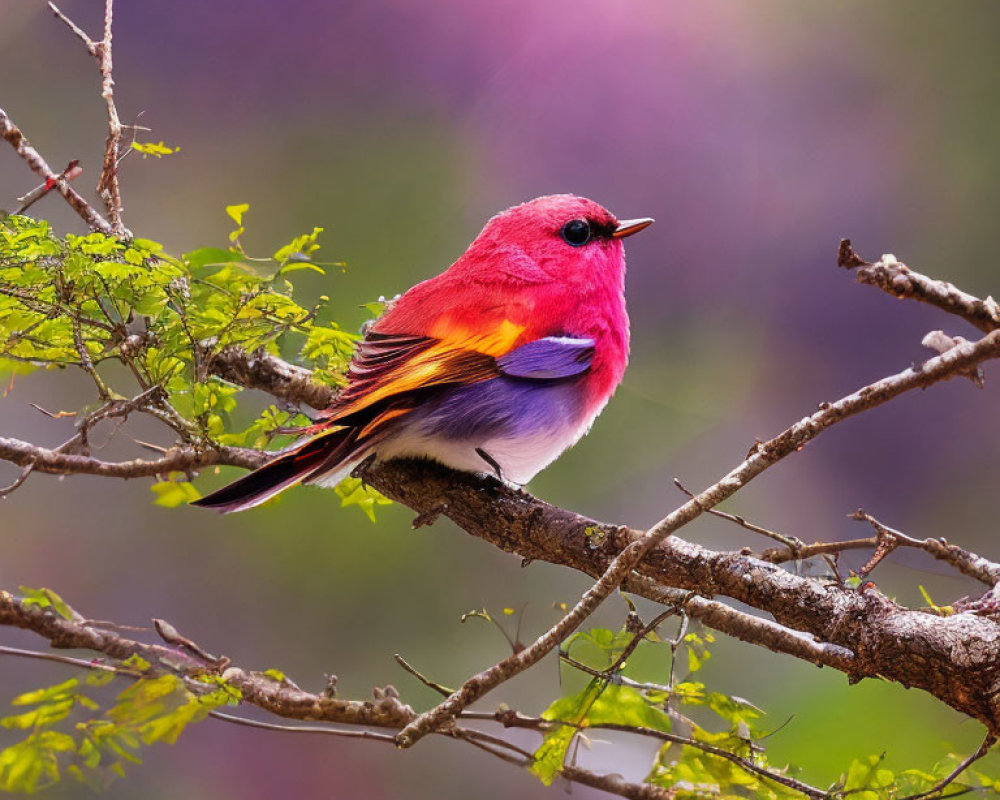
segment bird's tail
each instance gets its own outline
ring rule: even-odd
[[[371,441],[358,442],[358,428],[344,427],[326,431],[302,444],[281,454],[263,466],[220,489],[191,503],[196,506],[215,509],[223,513],[246,510],[265,502],[286,489],[304,482],[320,482],[326,486],[340,481],[364,456]]]

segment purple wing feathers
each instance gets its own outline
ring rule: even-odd
[[[498,358],[497,363],[502,373],[510,377],[537,380],[549,380],[570,378],[585,372],[589,369],[594,353],[594,341],[590,339],[580,339],[564,337],[547,337],[529,342]]]

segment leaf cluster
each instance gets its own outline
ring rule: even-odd
[[[325,265],[315,260],[321,227],[299,236],[264,258],[249,256],[241,244],[246,204],[226,209],[236,225],[226,248],[199,248],[174,258],[157,242],[139,238],[122,241],[100,233],[57,236],[47,222],[20,216],[0,217],[0,381],[40,369],[80,369],[89,376],[97,392],[93,406],[76,414],[85,430],[89,421],[136,412],[151,414],[171,428],[181,442],[203,449],[222,445],[266,449],[290,441],[286,433],[310,424],[297,408],[255,404],[243,388],[213,375],[212,361],[228,348],[239,348],[247,353],[290,354],[297,362],[312,369],[315,380],[334,386],[341,383],[357,337],[329,319],[327,295],[308,305],[296,300],[295,275],[303,270],[323,273]],[[177,505],[199,496],[185,475],[173,475],[171,485],[154,486],[158,505]],[[340,491],[345,505],[357,505],[370,517],[382,497],[354,483]]]
[[[654,633],[646,633],[627,661],[620,661],[637,634],[625,626],[617,631],[601,628],[575,634],[567,642],[565,651],[595,674],[580,691],[570,690],[544,710],[541,718],[554,724],[535,753],[530,769],[546,786],[556,779],[566,763],[575,761],[580,744],[589,745],[590,737],[606,727],[661,739],[674,737],[659,746],[644,781],[667,790],[676,798],[763,798],[770,800],[803,797],[802,791],[781,782],[780,778],[796,778],[793,767],[770,764],[764,743],[773,732],[762,725],[764,712],[745,699],[710,689],[695,676],[711,656],[712,633],[689,633],[676,642],[664,642]],[[885,767],[883,754],[856,759],[824,793],[831,800],[848,797],[860,800],[895,800],[931,790],[962,761],[952,753],[929,770],[909,769],[896,772]],[[948,792],[1000,788],[1000,782],[976,770],[967,781],[949,784]],[[634,663],[660,662],[667,677],[666,684],[639,681]],[[686,665],[686,675],[676,680],[679,666]]]
[[[58,684],[22,694],[12,701],[13,705],[27,710],[0,719],[0,726],[25,733],[24,738],[0,752],[0,791],[32,793],[56,783],[66,774],[94,789],[104,788],[116,778],[124,776],[126,764],[141,764],[140,749],[158,742],[174,743],[188,725],[203,720],[212,709],[239,702],[240,692],[209,676],[194,690],[175,674],[150,674],[150,665],[141,658],[132,657],[115,668],[95,669],[83,680],[72,678]],[[102,687],[114,678],[116,673],[129,675],[134,681],[115,696],[105,709],[95,698]]]

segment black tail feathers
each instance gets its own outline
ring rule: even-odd
[[[294,449],[279,455],[272,461],[218,490],[191,503],[196,506],[215,509],[223,513],[246,510],[264,502],[290,487],[309,479],[314,479],[341,468],[353,455],[357,431],[351,428],[343,428],[325,432]]]

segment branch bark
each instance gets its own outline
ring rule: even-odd
[[[174,471],[192,471],[206,466],[227,465],[253,469],[262,465],[274,454],[237,447],[218,447],[211,449],[199,449],[192,446],[179,446],[168,449],[162,458],[151,460],[139,459],[117,462],[106,461],[89,456],[60,452],[54,449],[44,448],[14,438],[0,437],[0,458],[16,465],[31,469],[35,472],[54,474],[82,474],[127,479],[132,478],[161,476]]]
[[[999,329],[974,342],[963,342],[924,363],[873,383],[807,416],[767,443],[757,443],[747,459],[712,486],[687,501],[645,534],[598,522],[553,506],[492,479],[454,471],[426,462],[393,462],[371,466],[363,476],[378,490],[418,511],[421,524],[442,513],[468,532],[522,557],[566,565],[601,579],[564,620],[527,649],[471,680],[433,713],[410,723],[398,743],[406,745],[441,725],[487,691],[543,657],[620,584],[649,597],[677,602],[676,590],[694,593],[685,602],[688,612],[741,639],[845,672],[853,680],[879,675],[927,691],[957,709],[983,722],[993,732],[1000,730],[1000,708],[994,698],[1000,688],[1000,630],[992,619],[965,614],[944,618],[902,608],[876,591],[857,592],[790,574],[777,565],[740,553],[717,553],[687,542],[672,534],[731,495],[764,470],[796,452],[823,431],[847,418],[890,401],[901,393],[964,374],[986,360],[1000,356]],[[0,439],[0,457],[38,472],[74,472],[117,477],[137,477],[216,464],[255,467],[268,458],[268,453],[232,448],[176,447],[157,460],[108,463],[90,457],[45,450],[14,439]],[[250,356],[230,348],[210,367],[229,379],[274,392],[285,399],[321,404],[331,390],[312,384],[307,372],[272,357]],[[708,597],[730,597],[774,617],[773,623],[730,609]],[[997,574],[989,566],[978,577]]]
[[[102,168],[98,181],[97,190],[105,204],[110,222],[110,233],[119,238],[127,238],[132,235],[124,226],[122,218],[123,210],[118,177],[118,165],[121,157],[120,148],[123,130],[114,99],[113,58],[113,22],[114,0],[105,0],[103,35],[99,41],[94,41],[50,0],[48,5],[53,14],[69,28],[83,43],[89,54],[96,59],[101,80],[101,95],[104,100],[108,122],[108,131]]]
[[[310,370],[289,363],[268,353],[262,348],[249,353],[239,346],[231,345],[216,353],[209,347],[203,348],[201,355],[203,366],[208,372],[237,385],[263,391],[278,399],[289,403],[302,404],[321,410],[330,407],[337,393],[334,388],[316,381]]]
[[[51,185],[62,195],[73,210],[94,230],[110,235],[113,231],[111,226],[69,183],[66,175],[53,172],[43,157],[30,144],[24,135],[2,108],[0,111],[0,138],[4,139],[27,164],[29,168],[43,179],[45,185]]]
[[[320,693],[305,691],[286,678],[281,679],[233,665],[227,657],[215,658],[186,640],[188,647],[177,646],[173,632],[166,645],[142,642],[90,622],[75,612],[70,619],[42,607],[27,603],[0,589],[0,624],[33,631],[58,649],[83,649],[108,657],[113,663],[92,661],[13,648],[0,648],[0,654],[51,660],[91,669],[100,669],[136,679],[170,673],[183,678],[196,692],[205,688],[194,679],[207,673],[218,674],[228,685],[240,691],[241,703],[252,705],[279,717],[316,723],[329,723],[397,731],[418,716],[414,710],[402,701],[395,687],[374,688],[372,700],[351,700],[338,697],[332,685]],[[673,793],[651,785],[629,782],[616,775],[604,775],[569,764],[561,772],[562,778],[626,797],[669,800]],[[440,734],[463,741],[522,767],[531,764],[530,754],[516,745],[473,728],[454,726]],[[276,730],[347,736],[393,742],[393,735],[365,730],[323,727],[289,727],[247,720],[214,711],[213,716],[228,722]],[[141,675],[124,662],[137,655],[151,666]],[[540,720],[534,729],[542,734],[550,723]],[[764,776],[780,781],[785,776],[764,770]]]
[[[985,334],[1000,328],[1000,305],[990,296],[984,300],[962,291],[950,283],[932,278],[911,269],[891,254],[883,255],[878,261],[868,262],[854,250],[850,239],[842,239],[838,253],[838,266],[848,269],[856,269],[856,279],[860,283],[874,286],[899,299],[914,299],[936,307],[946,312],[962,318]]]

